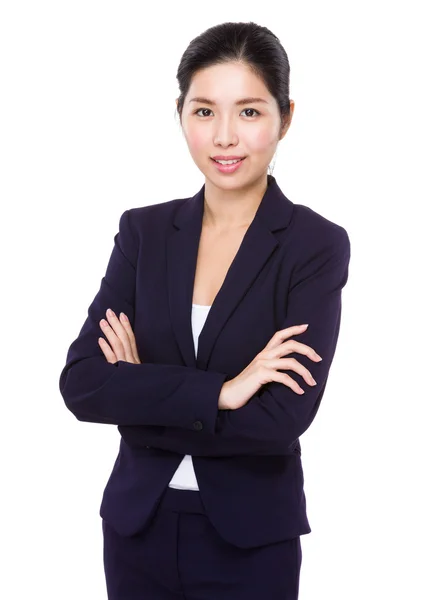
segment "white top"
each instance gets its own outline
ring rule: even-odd
[[[199,489],[194,469],[191,455],[185,455],[182,460],[179,466],[168,485],[173,488],[198,491]],[[192,304],[192,309],[191,318],[193,337],[195,350],[195,354],[197,357],[198,345],[198,339],[205,322],[211,306],[204,305]]]

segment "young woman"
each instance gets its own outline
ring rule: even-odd
[[[177,69],[180,94],[176,101],[181,127],[191,155],[206,181],[194,196],[124,211],[107,269],[78,337],[70,346],[59,386],[67,408],[81,421],[116,424],[120,433],[120,449],[104,493],[100,511],[104,536],[104,564],[109,600],[297,600],[302,556],[300,536],[309,533],[299,438],[313,421],[324,393],[339,334],[342,290],[347,281],[351,246],[346,230],[305,206],[288,200],[267,168],[290,125],[295,102],[289,99],[289,64],[285,50],[271,30],[251,23],[225,23],[209,29],[190,42]]]

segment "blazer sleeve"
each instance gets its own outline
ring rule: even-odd
[[[138,244],[130,226],[129,215],[130,210],[126,210],[120,217],[118,233],[114,236],[114,245],[106,271],[97,294],[88,309],[88,315],[77,337],[68,349],[66,363],[60,374],[59,388],[67,408],[81,421],[121,425],[149,425],[176,426],[195,430],[196,421],[200,420],[214,428],[218,405],[219,395],[227,374],[176,365],[144,363],[135,364],[120,360],[113,364],[107,361],[98,343],[98,337],[104,336],[99,324],[109,307],[118,315],[122,310],[134,323],[137,254]]]
[[[293,357],[310,371],[317,382],[316,386],[309,386],[302,377],[293,371],[281,369],[300,384],[306,393],[300,395],[284,384],[277,382],[270,382],[258,390],[243,407],[235,410],[218,410],[216,417],[207,423],[201,433],[195,433],[179,427],[167,427],[159,437],[155,432],[133,428],[120,428],[120,432],[126,436],[126,441],[138,444],[148,444],[159,449],[201,456],[210,456],[287,454],[290,448],[298,444],[298,439],[309,427],[316,415],[326,388],[327,379],[336,349],[341,321],[342,290],[347,281],[350,256],[350,241],[345,229],[338,226],[339,235],[327,245],[317,250],[301,264],[295,272],[288,292],[286,316],[278,330],[304,323],[309,323],[308,329],[293,339],[308,345],[321,355],[323,361],[315,362],[301,353],[289,354],[282,358]],[[208,435],[211,430],[214,435]]]
[[[282,358],[293,357],[311,372],[318,385],[312,386],[306,383],[302,376],[290,370],[281,370],[297,381],[306,392],[300,395],[284,384],[277,382],[270,382],[264,386],[242,407],[233,411],[220,411],[215,424],[215,433],[224,438],[235,438],[277,444],[286,449],[307,430],[315,417],[326,388],[327,379],[336,349],[341,320],[342,290],[348,279],[348,271],[350,256],[350,243],[348,235],[344,228],[337,226],[338,235],[323,252],[314,253],[296,272],[288,294],[287,315],[280,329],[303,323],[309,324],[304,332],[294,337],[297,341],[309,345],[322,357],[322,361],[316,363],[304,355],[291,353]]]

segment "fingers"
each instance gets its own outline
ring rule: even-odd
[[[273,371],[271,376],[272,380],[283,384],[287,386],[295,392],[300,395],[304,394],[305,392],[297,382],[289,376],[287,374],[276,371]]]
[[[116,357],[117,360],[123,360],[129,362],[137,362],[133,355],[129,337],[126,330],[112,310],[108,308],[106,312],[107,322],[104,318],[100,322],[100,327],[107,338],[113,353]]]
[[[102,351],[108,362],[113,364],[118,361],[118,359],[105,339],[99,336],[98,341],[99,345]]]
[[[140,361],[137,349],[135,336],[128,318],[124,313],[120,313],[120,320],[127,333],[132,351],[134,357],[137,363],[140,363]]]
[[[286,359],[282,358],[280,359],[275,359],[266,361],[267,368],[277,370],[279,369],[284,370],[291,370],[298,374],[302,376],[307,383],[312,386],[317,385],[317,383],[310,373],[311,372],[294,358],[290,358]]]
[[[306,330],[309,324],[304,324],[302,325],[297,325],[281,330],[277,331],[273,336],[267,345],[265,346],[265,350],[269,350],[274,348],[280,345],[286,339],[293,335],[300,334]]]
[[[293,339],[286,342],[284,341],[291,336],[303,333],[308,328],[308,323],[303,325],[298,325],[277,331],[263,350],[262,354],[273,349],[278,350],[278,354],[275,356],[282,356],[291,352],[297,352],[307,356],[316,362],[320,362],[322,358],[314,349],[307,345]],[[273,358],[270,352],[269,358]]]
[[[290,352],[297,352],[304,355],[308,357],[316,362],[319,362],[323,359],[311,347],[295,340],[291,340],[288,342],[284,342],[280,350],[280,355],[282,356]]]
[[[276,346],[270,347],[266,346],[262,352],[258,354],[258,357],[268,359],[280,358],[288,354],[295,352],[306,356],[315,362],[319,362],[322,361],[322,357],[315,352],[311,347],[295,340],[291,340]]]

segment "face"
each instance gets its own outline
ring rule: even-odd
[[[246,65],[238,63],[227,63],[209,67],[196,73],[192,80],[183,108],[181,119],[183,132],[191,155],[195,163],[208,180],[220,188],[232,189],[250,184],[266,174],[268,166],[274,155],[278,143],[284,136],[290,124],[291,119],[280,132],[280,113],[277,103],[260,78],[253,73]],[[219,155],[245,157],[234,172],[221,172],[212,157]],[[291,118],[294,106],[294,101],[290,100]],[[260,98],[265,101],[245,100],[248,98]]]

